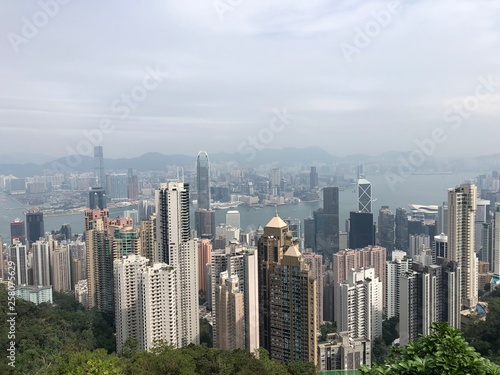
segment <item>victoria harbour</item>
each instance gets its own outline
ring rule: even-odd
[[[455,186],[467,180],[473,179],[479,173],[466,173],[431,175],[412,175],[396,186],[394,191],[391,190],[384,175],[370,175],[366,177],[373,185],[373,206],[374,220],[377,220],[378,211],[381,206],[389,206],[393,209],[400,207],[408,208],[408,204],[441,205],[447,198],[447,189]],[[241,215],[241,226],[243,230],[249,230],[256,229],[260,226],[264,227],[277,210],[280,216],[284,218],[296,218],[302,220],[310,216],[314,210],[322,207],[322,201],[312,201],[293,204],[252,208],[244,205],[231,209],[237,209]],[[23,220],[24,214],[30,207],[21,204],[5,193],[0,192],[0,234],[4,239],[4,243],[9,236],[9,229],[10,223],[17,218]],[[84,229],[83,213],[64,215],[44,216],[45,231],[58,230],[62,224],[70,224],[74,233],[83,233]],[[349,216],[350,211],[356,210],[357,205],[355,187],[348,187],[339,192],[340,207],[339,212],[340,227],[343,231],[345,221]],[[133,205],[124,208],[110,208],[110,217],[123,216],[124,210],[138,208]],[[229,209],[216,210],[216,224],[225,223],[225,214]],[[192,206],[191,210],[192,222],[194,222],[193,214],[196,207]]]

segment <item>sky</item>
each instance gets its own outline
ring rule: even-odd
[[[261,1],[239,0],[110,0],[104,1],[48,0],[32,1],[4,0],[0,3],[0,155],[22,151],[60,157],[73,153],[91,154],[90,145],[103,145],[106,157],[132,157],[148,152],[195,154],[200,150],[244,153],[251,149],[318,146],[334,155],[365,154],[375,155],[388,151],[409,151],[425,146],[433,156],[486,155],[500,152],[498,145],[500,110],[500,1],[444,1],[273,0]]]

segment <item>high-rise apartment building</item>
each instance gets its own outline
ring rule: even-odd
[[[61,293],[70,292],[71,290],[71,269],[70,254],[68,246],[66,244],[62,244],[55,247],[51,254],[51,271],[53,291]]]
[[[152,214],[148,219],[143,219],[140,224],[140,234],[142,255],[146,257],[149,261],[151,265],[154,261],[156,252],[156,214]]]
[[[88,302],[89,308],[96,308],[102,311],[112,312],[114,307],[113,304],[113,280],[112,276],[113,272],[113,265],[112,244],[111,244],[108,231],[109,227],[109,212],[107,209],[101,210],[89,210],[85,210],[85,237],[87,269]]]
[[[316,363],[317,355],[317,341],[315,332],[317,327],[317,285],[309,266],[305,263],[297,245],[293,243],[291,233],[286,223],[276,214],[266,226],[263,233],[258,242],[259,266],[259,302],[260,334],[261,346],[269,351],[271,358],[279,361],[304,360]]]
[[[496,203],[494,211],[493,226],[493,255],[492,259],[493,265],[493,277],[491,283],[496,286],[500,283],[500,203]]]
[[[349,332],[349,336],[354,339],[359,338],[364,338],[372,341],[376,338],[381,337],[382,333],[383,295],[384,294],[383,285],[379,278],[375,276],[375,269],[371,268],[359,268],[361,269],[349,271],[348,278],[337,286],[339,298],[335,305],[337,320],[337,327],[340,332]]]
[[[323,323],[323,301],[324,303],[323,295],[324,291],[323,282],[323,258],[321,255],[312,253],[303,254],[303,261],[308,265],[311,272],[311,277],[316,280],[316,289],[317,293],[316,297],[317,309],[317,331],[319,331],[320,327]]]
[[[285,362],[302,360],[317,363],[317,324],[316,283],[307,264],[305,264],[296,245],[292,245],[285,252],[281,261],[273,267],[270,277],[269,289],[272,297],[270,301],[270,316],[269,323],[271,335],[270,357],[276,360]]]
[[[245,343],[244,347],[248,353],[252,353],[259,348],[259,309],[257,273],[257,252],[251,248],[246,248],[238,244],[234,243],[224,249],[212,251],[211,257],[210,272],[211,277],[208,289],[210,290],[209,299],[209,303],[212,309],[213,331],[213,339],[214,347],[221,347],[223,342],[229,342],[230,339],[220,336],[228,334],[217,327],[219,323],[218,318],[219,313],[217,303],[216,288],[225,284],[221,279],[221,274],[227,270],[228,277],[238,276],[239,290],[243,295],[244,317],[244,333]]]
[[[392,260],[386,262],[386,280],[385,285],[386,307],[385,314],[388,319],[395,317],[399,317],[400,301],[399,299],[400,295],[400,283],[399,274],[412,270],[412,259],[407,257],[407,255],[404,251],[395,250],[392,254]]]
[[[338,285],[346,281],[353,269],[356,270],[359,268],[374,268],[375,276],[378,277],[381,282],[383,287],[385,288],[386,274],[386,260],[387,252],[385,248],[378,246],[368,246],[364,248],[357,250],[348,249],[339,251],[338,253],[334,255],[333,268],[333,277],[334,291],[333,296],[335,305],[339,303]],[[382,300],[383,306],[385,309],[385,294],[382,294]],[[339,316],[335,315],[334,319],[337,323],[340,318]],[[335,310],[336,315],[339,311]]]
[[[27,249],[26,245],[22,244],[18,239],[14,239],[13,243],[10,247],[10,255],[9,260],[15,263],[14,267],[15,269],[15,285],[18,286],[24,285],[28,285],[28,256]]]
[[[180,330],[179,324],[182,324],[182,318],[178,316],[179,310],[178,286],[176,284],[179,279],[176,275],[178,270],[176,268],[164,263],[156,263],[152,266],[147,268],[140,272],[139,277],[138,298],[140,302],[139,304],[138,319],[140,323],[139,345],[138,350],[150,350],[154,348],[160,340],[175,346],[179,346],[190,340],[189,329],[184,328]],[[192,341],[199,342],[199,338]]]
[[[217,313],[215,317],[217,321],[216,328],[219,331],[217,335],[218,339],[217,347],[221,349],[232,351],[238,349],[245,349],[244,295],[240,289],[239,283],[239,279],[237,275],[229,275],[227,270],[220,274],[219,282],[215,289],[215,296]]]
[[[198,280],[199,290],[202,291],[207,292],[207,277],[206,270],[207,264],[211,263],[212,244],[208,239],[204,239],[199,241],[197,245],[198,255]]]
[[[178,347],[184,347],[190,344],[199,344],[200,336],[199,332],[198,303],[198,257],[196,241],[191,238],[189,199],[189,184],[181,182],[162,183],[156,193],[156,211],[157,215],[156,224],[157,251],[155,257],[155,262],[167,263],[175,272],[171,273],[176,277],[177,297],[177,329]]]
[[[120,259],[116,259],[113,266],[114,270],[114,285],[115,307],[116,343],[118,353],[122,353],[124,348],[125,343],[129,337],[136,339],[138,343],[142,336],[141,330],[143,322],[139,321],[139,314],[141,302],[139,299],[139,291],[141,276],[140,271],[148,266],[148,259],[144,257],[131,254]]]
[[[269,351],[271,347],[271,337],[272,335],[270,323],[271,315],[271,299],[270,278],[274,268],[282,262],[283,255],[292,244],[292,238],[286,223],[276,214],[269,222],[264,229],[264,233],[260,238],[258,242],[258,273],[259,295],[259,326],[260,346]]]
[[[103,210],[107,207],[107,203],[106,201],[107,199],[105,189],[101,187],[92,187],[89,191],[89,209],[96,210],[94,209],[99,209]]]
[[[476,185],[470,184],[463,184],[454,188],[448,190],[448,260],[453,261],[458,263],[461,269],[461,290],[462,296],[461,301],[463,308],[471,308],[475,307],[478,301],[478,289],[477,258],[474,250],[475,238],[475,218],[477,191]]]
[[[48,286],[52,285],[51,280],[51,272],[50,251],[49,242],[45,240],[38,240],[32,245],[33,257],[33,261],[32,265],[34,282],[32,283],[36,286]]]
[[[207,152],[203,151],[200,151],[197,157],[197,166],[196,185],[198,196],[198,209],[210,210],[211,197],[210,184],[210,164]]]

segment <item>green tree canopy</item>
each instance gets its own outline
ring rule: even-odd
[[[421,336],[414,342],[408,345],[394,350],[392,356],[384,363],[370,369],[365,367],[361,370],[361,374],[378,375],[401,375],[405,374],[440,375],[500,375],[500,367],[481,357],[465,340],[461,332],[454,329],[446,323],[433,323],[432,332],[429,336]]]

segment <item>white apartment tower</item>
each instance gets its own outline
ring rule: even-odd
[[[378,277],[375,277],[375,268],[363,268],[349,272],[347,280],[337,285],[339,299],[336,305],[338,319],[337,324],[339,332],[349,332],[349,336],[354,339],[361,338],[372,340],[382,335],[383,292],[383,286]]]
[[[399,275],[404,272],[411,270],[412,264],[412,259],[407,256],[406,252],[398,250],[392,251],[392,261],[386,261],[386,281],[385,285],[386,301],[386,317],[389,319],[393,317],[399,317],[399,307],[400,309],[399,292],[400,284],[399,279]]]
[[[26,245],[24,245],[15,238],[13,243],[10,248],[10,256],[9,260],[15,263],[15,286],[28,285],[28,257]]]
[[[494,274],[491,283],[496,285],[500,283],[500,205],[498,202],[495,206],[493,224],[493,248],[494,246],[493,255],[493,268]]]
[[[189,203],[189,184],[181,182],[169,182],[161,184],[155,195],[156,200],[156,228],[157,244],[153,261],[167,264],[172,268],[171,277],[176,277],[177,315],[177,331],[178,347],[184,347],[190,344],[200,344],[198,308],[198,278],[197,273],[198,257],[196,241],[191,238]]]
[[[45,240],[38,240],[32,244],[33,252],[33,284],[36,286],[51,286],[50,263],[50,251],[49,242]]]
[[[463,308],[471,308],[475,307],[478,301],[478,285],[477,258],[474,250],[475,238],[475,217],[477,193],[477,187],[473,184],[463,184],[454,188],[448,189],[448,260],[457,262],[461,269],[461,304]]]
[[[179,289],[176,283],[178,280],[177,273],[177,269],[164,263],[156,263],[152,266],[139,271],[139,288],[138,286],[140,306],[138,313],[138,320],[142,326],[140,330],[139,339],[139,350],[149,350],[153,349],[158,341],[164,341],[180,347],[179,343],[185,342],[185,338],[180,338],[178,334],[184,332],[179,330],[179,324],[182,320],[177,313],[179,312],[177,293]]]
[[[139,300],[139,292],[140,270],[148,265],[148,259],[144,257],[135,255],[129,255],[114,261],[114,287],[115,309],[116,338],[117,352],[122,354],[124,344],[129,337],[134,338],[138,343],[141,337],[140,332],[142,328],[139,318],[138,304],[142,301]]]

